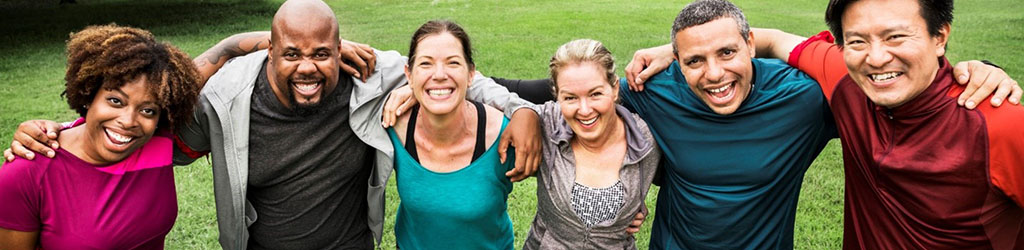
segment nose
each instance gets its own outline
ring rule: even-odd
[[[116,121],[121,128],[126,129],[132,128],[137,125],[136,120],[137,122],[137,114],[138,113],[126,110],[120,114],[115,121]]]
[[[301,60],[296,70],[296,73],[305,75],[312,74],[317,71],[316,66],[312,60],[308,59],[305,59]]]
[[[448,75],[446,71],[446,67],[442,66],[438,66],[433,69],[432,79],[436,81],[441,81],[446,80],[448,79]]]
[[[585,117],[589,115],[595,111],[590,107],[589,102],[586,98],[580,98],[579,107],[577,111],[578,114]]]
[[[867,59],[866,57],[865,61],[869,66],[877,68],[882,68],[894,58],[889,52],[883,44],[873,43],[868,52]]]
[[[705,77],[709,82],[716,83],[721,81],[725,74],[725,70],[722,68],[721,63],[714,59],[707,59],[707,68],[705,73]]]

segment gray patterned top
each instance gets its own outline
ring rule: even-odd
[[[614,219],[624,204],[625,188],[621,181],[617,181],[614,185],[604,188],[594,188],[583,185],[579,183],[575,183],[572,192],[572,205],[575,212],[588,228],[596,224],[607,220]]]

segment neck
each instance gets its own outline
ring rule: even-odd
[[[276,83],[277,80],[275,76],[276,74],[273,68],[273,66],[268,59],[265,63],[266,72],[265,73],[267,76],[267,83],[271,86],[269,86],[274,94],[277,100],[285,107],[290,109],[291,105],[286,94],[285,90],[279,89]]]
[[[581,139],[577,137],[571,141],[587,151],[595,153],[600,153],[611,147],[618,142],[625,140],[625,134],[623,120],[618,116],[617,112],[613,112],[612,123],[601,133],[603,136],[590,140]]]
[[[417,124],[417,129],[426,133],[419,134],[435,145],[451,145],[456,143],[463,139],[465,135],[471,135],[470,131],[469,122],[473,117],[466,112],[471,112],[468,102],[464,101],[451,112],[446,114],[435,114],[431,113],[421,106],[419,120]],[[479,133],[484,131],[476,131]]]
[[[82,125],[74,127],[61,131],[57,142],[67,151],[85,162],[96,165],[110,164],[107,162],[102,161],[95,149],[91,147],[93,143],[90,143],[98,139],[107,139],[105,138],[91,138],[92,136],[88,133],[86,133],[86,128],[88,124],[82,124]]]

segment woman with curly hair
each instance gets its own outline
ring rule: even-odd
[[[168,44],[157,42],[147,30],[112,25],[89,27],[72,35],[67,44],[68,56],[64,95],[70,107],[83,117],[74,122],[76,126],[63,130],[58,142],[62,145],[53,158],[17,159],[0,167],[0,233],[0,249],[80,249],[85,248],[108,249],[162,249],[165,235],[172,229],[177,213],[177,207],[173,171],[171,167],[172,143],[170,132],[176,125],[185,124],[191,116],[200,87],[200,77],[193,63],[186,54]]]

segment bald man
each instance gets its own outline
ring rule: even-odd
[[[384,213],[384,187],[393,167],[393,148],[384,129],[380,125],[380,108],[387,93],[405,83],[403,69],[405,58],[395,51],[375,51],[377,62],[372,75],[364,81],[340,71],[338,25],[333,11],[324,2],[313,0],[294,0],[285,2],[274,16],[269,49],[240,57],[226,64],[212,76],[201,94],[201,105],[194,124],[179,132],[181,142],[175,156],[176,163],[186,164],[211,151],[221,246],[227,249],[338,249],[345,248],[372,249],[381,236]],[[474,79],[468,97],[503,109],[508,117],[527,102],[517,98],[485,99],[483,94],[506,90],[481,76]],[[535,119],[536,114],[526,110],[515,115]]]

